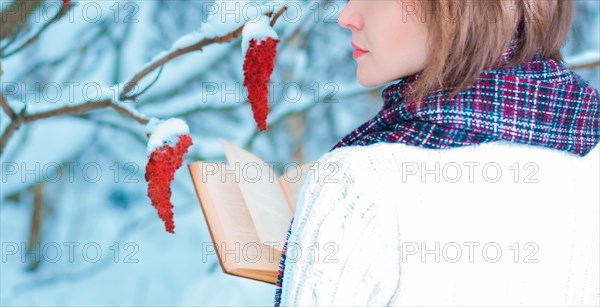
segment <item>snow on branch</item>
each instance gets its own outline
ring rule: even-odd
[[[175,42],[169,51],[164,51],[160,53],[144,67],[141,71],[136,74],[127,82],[123,91],[119,96],[119,100],[125,100],[134,99],[139,95],[126,96],[143,78],[156,69],[162,66],[166,63],[182,55],[195,51],[202,51],[203,48],[209,45],[217,43],[221,44],[230,42],[241,36],[244,26],[244,24],[233,31],[222,36],[211,37],[207,37],[201,33],[194,32],[183,37]],[[271,20],[270,25],[273,26],[284,11],[287,10],[287,6],[282,6]],[[264,14],[271,18],[272,12]]]
[[[158,68],[162,68],[166,63],[182,55],[195,51],[202,51],[203,48],[211,44],[220,43],[220,44],[230,42],[241,36],[244,25],[242,25],[233,31],[222,36],[206,37],[197,33],[188,34],[175,42],[169,51],[164,51],[158,54],[150,63],[146,65],[128,81],[103,89],[104,95],[99,99],[95,101],[86,101],[73,105],[61,107],[53,110],[45,111],[32,114],[27,114],[25,107],[18,113],[14,112],[8,104],[4,96],[0,96],[0,104],[5,112],[10,116],[11,122],[3,132],[0,138],[0,157],[2,154],[8,141],[15,131],[25,124],[37,120],[56,116],[69,115],[76,115],[99,109],[110,107],[120,114],[133,119],[142,125],[146,125],[150,120],[148,117],[142,114],[129,105],[123,102],[130,100],[134,100],[156,82],[160,75],[160,71],[154,81],[143,90],[138,93],[128,96],[132,89],[136,87],[139,81]],[[272,27],[287,8],[284,4],[273,16],[273,12],[266,13],[267,17],[272,17],[270,24]],[[118,89],[122,88],[125,83],[124,89],[120,94],[112,95],[118,97],[111,97],[110,93],[118,93]],[[59,12],[57,16],[65,14]]]

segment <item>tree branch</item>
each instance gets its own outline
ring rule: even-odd
[[[0,27],[0,40],[4,39],[9,36],[13,35],[25,22],[28,16],[33,13],[38,6],[44,1],[40,0],[31,0],[27,1],[19,0],[15,0],[9,5],[0,13],[0,17],[2,21],[2,27]]]
[[[118,104],[108,99],[104,100],[89,102],[72,106],[66,106],[53,110],[27,115],[24,108],[11,122],[2,135],[0,139],[0,156],[1,156],[8,141],[12,135],[20,126],[38,120],[57,116],[68,115],[75,115],[80,114],[94,110],[110,107],[117,111],[119,113],[135,120],[139,123],[143,125],[147,124],[149,120],[145,117],[130,108]]]
[[[11,122],[5,130],[0,138],[0,156],[1,156],[9,139],[20,126],[37,120],[64,115],[75,115],[99,109],[110,107],[119,113],[134,120],[143,125],[149,122],[148,118],[131,107],[121,103],[126,100],[133,100],[142,93],[138,93],[128,97],[127,94],[136,86],[139,81],[157,68],[162,68],[164,64],[184,54],[194,51],[201,51],[205,46],[215,43],[226,43],[235,39],[241,35],[244,25],[242,25],[234,31],[224,36],[205,39],[193,45],[171,52],[148,66],[140,72],[135,75],[128,83],[116,102],[111,99],[105,99],[97,101],[90,101],[71,106],[66,106],[56,109],[33,114],[26,114],[26,107],[19,114],[15,114],[10,108],[2,96],[1,103],[3,108],[11,118]],[[284,6],[275,14],[270,24],[273,26],[276,20],[288,7]],[[142,92],[144,92],[157,81],[160,75],[160,70],[158,75]],[[272,16],[272,11],[265,14],[270,17]]]
[[[5,50],[8,46],[8,45],[0,49],[0,57],[7,58],[17,53],[38,39],[41,35],[48,27],[62,18],[72,7],[72,5],[63,5],[56,15],[40,28],[37,33],[36,33],[20,46],[11,51],[4,54]]]
[[[594,61],[596,62],[586,63],[587,64],[574,65],[570,67],[569,68],[569,69],[574,70],[581,70],[594,68],[598,66],[600,66],[600,61]]]
[[[17,116],[13,110],[11,109],[6,100],[4,97],[4,95],[1,91],[0,94],[0,104],[5,112],[10,118],[13,121],[17,119]]]
[[[194,51],[201,51],[205,46],[217,43],[221,44],[229,42],[241,36],[244,25],[242,25],[232,32],[220,37],[206,38],[195,44],[179,49],[177,49],[167,54],[149,65],[144,69],[133,77],[130,81],[126,82],[126,85],[123,91],[119,96],[119,100],[126,100],[131,98],[126,96],[142,79],[157,68],[178,57]],[[284,5],[276,14],[271,22],[271,26],[273,26],[276,20],[288,7]],[[264,14],[271,18],[272,12]]]

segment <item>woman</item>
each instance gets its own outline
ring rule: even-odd
[[[562,64],[561,50],[573,20],[574,2],[566,0],[394,1],[349,1],[339,16],[339,25],[352,31],[352,43],[358,67],[357,79],[366,88],[392,82],[382,92],[383,106],[377,115],[343,138],[319,160],[302,189],[281,260],[274,305],[408,305],[571,304],[598,304],[598,149],[600,121],[598,91]],[[492,246],[497,256],[487,253]]]

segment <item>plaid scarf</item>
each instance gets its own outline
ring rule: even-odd
[[[580,76],[555,60],[542,60],[539,48],[530,62],[514,67],[506,65],[514,54],[516,43],[514,38],[503,54],[500,68],[484,70],[473,84],[451,99],[444,97],[443,92],[449,93],[453,88],[445,88],[432,92],[422,99],[419,107],[414,103],[406,103],[403,93],[420,77],[419,73],[402,78],[382,91],[383,107],[375,116],[339,141],[330,151],[345,146],[364,146],[381,142],[400,143],[427,148],[445,149],[454,147],[467,146],[502,140],[557,149],[585,157],[600,141],[600,129],[599,92]],[[275,296],[275,305],[279,307],[287,244],[291,231],[291,224],[282,252]]]
[[[552,148],[583,156],[598,144],[600,137],[599,93],[577,74],[557,61],[540,59],[541,48],[529,63],[512,68],[504,65],[513,55],[515,44],[514,39],[503,55],[503,68],[484,70],[473,84],[451,99],[445,98],[442,92],[448,93],[453,88],[446,88],[431,92],[423,99],[418,107],[413,103],[404,103],[403,94],[419,77],[419,73],[401,79],[396,83],[384,89],[382,95],[384,103],[382,110],[373,118],[362,125],[338,142],[330,151],[340,147],[354,145],[363,146],[381,142],[402,143],[421,147],[441,149],[473,145],[500,140]]]

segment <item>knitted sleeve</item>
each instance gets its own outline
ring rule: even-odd
[[[359,148],[348,147],[336,150],[322,156],[311,170],[301,192],[288,239],[280,302],[281,306],[364,305],[388,305],[393,296],[398,290],[400,268],[399,249],[392,246],[399,244],[398,224],[394,209],[378,200],[377,177],[368,161],[360,161]],[[386,245],[373,244],[374,238]]]

